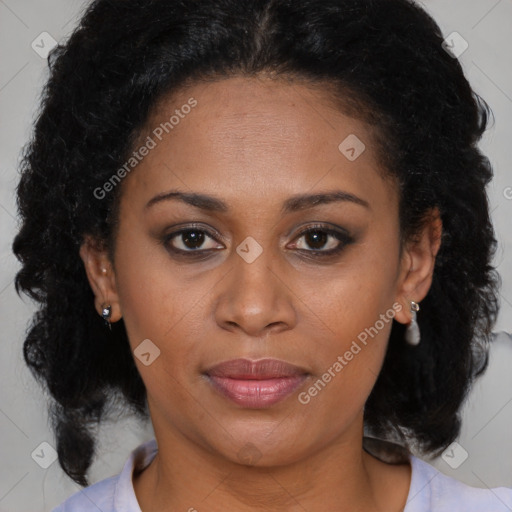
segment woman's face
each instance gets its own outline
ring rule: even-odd
[[[429,288],[427,259],[406,250],[400,258],[397,189],[382,179],[374,144],[365,125],[332,109],[319,92],[301,85],[260,79],[232,78],[223,81],[193,86],[161,105],[136,149],[143,145],[149,149],[139,151],[140,163],[124,178],[114,262],[115,282],[108,291],[114,321],[122,315],[136,363],[146,387],[153,425],[160,445],[171,443],[197,447],[228,460],[263,465],[283,464],[305,458],[334,443],[351,444],[362,436],[362,410],[381,368],[393,319],[406,323],[410,318],[407,299],[420,301]],[[220,363],[241,358],[254,361],[270,358],[284,361],[294,368],[277,364],[259,368],[230,365],[216,372],[213,368]],[[209,196],[191,204],[193,195]]]

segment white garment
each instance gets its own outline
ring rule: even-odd
[[[412,468],[411,483],[406,506],[403,512],[512,512],[512,488],[502,487],[491,489],[482,489],[469,486],[440,472],[432,466],[413,455],[409,455]],[[100,481],[74,494],[51,512],[123,512],[141,512],[132,484],[132,475],[135,467],[142,469],[149,465],[158,450],[156,440],[153,439],[133,449],[120,474]],[[199,511],[205,508],[195,504]]]

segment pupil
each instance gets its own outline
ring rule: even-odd
[[[321,248],[325,245],[327,236],[328,236],[325,232],[319,231],[312,231],[306,234],[308,238],[307,242],[309,246],[315,249]],[[311,244],[309,240],[313,240]]]
[[[187,247],[192,248],[196,248],[201,246],[204,240],[204,233],[197,232],[193,231],[187,231],[182,234],[182,239]],[[191,247],[187,244],[192,244],[192,247]],[[196,244],[195,246],[193,245]]]

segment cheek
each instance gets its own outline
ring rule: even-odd
[[[201,308],[197,304],[204,292],[197,294],[180,286],[179,280],[172,279],[147,259],[143,265],[136,265],[137,253],[133,251],[127,259],[131,259],[134,265],[126,265],[125,272],[121,271],[120,297],[122,305],[123,317],[136,366],[147,390],[147,396],[150,407],[166,417],[166,421],[190,430],[191,426],[183,419],[191,415],[201,421],[201,417],[205,412],[194,400],[190,400],[191,392],[198,383],[198,374],[196,370],[200,356],[200,337],[197,326],[204,325],[197,316]],[[162,408],[162,404],[171,404]]]
[[[310,332],[311,339],[315,339],[316,372],[314,385],[307,390],[303,401],[313,403],[320,396],[316,406],[330,402],[333,407],[343,406],[347,412],[351,409],[355,411],[362,407],[379,374],[385,355],[389,337],[396,311],[393,305],[396,300],[396,277],[398,270],[398,246],[383,239],[379,244],[360,251],[351,264],[340,268],[339,272],[332,274],[328,283],[317,279],[314,284],[316,292],[308,294],[304,292],[302,299],[312,313],[307,323],[316,324],[316,333]],[[317,335],[320,327],[324,336]]]
[[[185,280],[179,278],[165,255],[165,250],[154,242],[132,231],[128,233],[120,232],[116,252],[116,283],[124,322],[132,350],[136,349],[143,340],[149,339],[160,351],[159,357],[166,359],[166,368],[182,368],[190,358],[189,352],[193,347],[201,321],[197,316],[204,293],[203,289],[198,290]],[[140,366],[141,373],[145,371],[145,366]]]
[[[364,333],[377,323],[378,338],[385,340],[389,334],[391,322],[389,317],[394,318],[392,306],[396,299],[396,276],[398,272],[398,251],[384,243],[377,247],[358,248],[344,263],[325,274],[299,278],[300,286],[299,296],[309,311],[310,321],[315,323],[317,327],[322,327],[330,340],[329,346],[342,350],[360,335],[364,339]],[[387,315],[384,322],[380,321],[382,315]]]
[[[317,348],[317,370],[308,387],[301,391],[297,398],[305,414],[316,422],[326,426],[322,436],[334,438],[357,418],[368,398],[380,372],[386,351],[388,338],[392,323],[392,319],[387,323],[375,325],[377,316],[367,313],[362,315],[355,310],[356,315],[338,316],[337,329],[325,345]]]

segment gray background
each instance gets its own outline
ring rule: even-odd
[[[28,138],[36,110],[38,95],[47,75],[47,63],[30,47],[42,32],[47,32],[58,41],[63,41],[75,26],[80,11],[87,2],[76,0],[0,0],[0,308],[1,320],[0,373],[2,380],[0,409],[0,511],[19,512],[48,511],[80,488],[69,479],[55,462],[44,470],[30,456],[44,441],[54,446],[45,406],[45,397],[24,365],[21,349],[24,331],[34,308],[27,298],[21,300],[14,292],[13,278],[18,265],[11,251],[11,243],[16,231],[14,192],[20,148]],[[495,330],[499,334],[491,352],[490,366],[485,376],[477,382],[464,409],[463,432],[458,442],[468,454],[467,460],[454,470],[441,458],[430,462],[443,472],[477,487],[512,486],[512,339],[507,333],[512,333],[512,187],[510,140],[512,129],[512,0],[426,0],[422,3],[440,25],[446,37],[455,30],[469,43],[469,47],[459,58],[473,87],[490,104],[495,116],[495,123],[487,132],[481,146],[493,164],[495,177],[489,189],[492,213],[499,242],[495,263],[502,276],[502,308]],[[150,425],[141,426],[129,418],[103,426],[99,434],[98,455],[90,473],[91,483],[118,473],[133,447],[154,436]],[[456,458],[462,453],[457,447]]]

